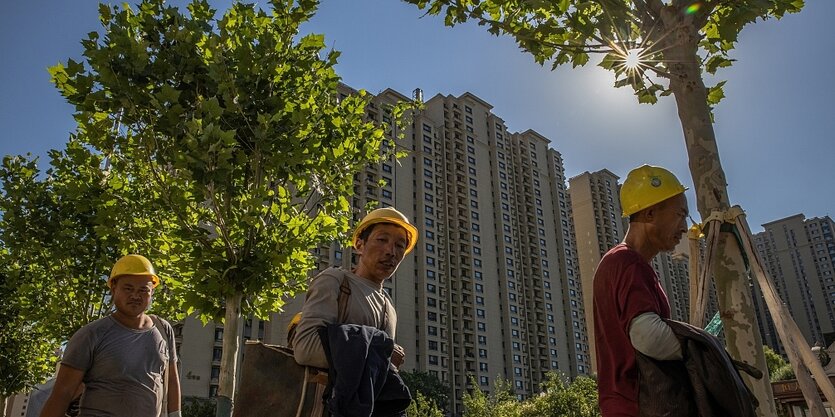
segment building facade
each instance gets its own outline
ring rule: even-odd
[[[835,239],[833,235],[835,224],[829,216],[806,219],[802,213],[789,217],[764,224],[765,230],[753,236],[756,249],[766,271],[773,279],[781,300],[786,305],[809,345],[819,343],[828,347],[835,339],[835,271]],[[763,342],[779,352],[784,351],[758,285],[753,285],[753,299]]]

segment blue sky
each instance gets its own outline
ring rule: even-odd
[[[494,105],[494,113],[503,118],[511,131],[535,130],[552,140],[551,146],[562,153],[568,176],[606,168],[624,178],[629,169],[646,162],[665,166],[676,172],[685,183],[691,184],[681,128],[671,96],[654,106],[638,104],[629,90],[612,88],[612,74],[596,67],[548,69],[538,66],[507,37],[494,37],[475,24],[446,29],[439,18],[425,17],[416,7],[394,0],[323,0],[318,15],[302,29],[307,33],[325,33],[327,45],[343,52],[337,69],[346,84],[375,93],[391,87],[407,95],[415,88],[423,88],[426,99],[439,93],[458,95],[468,91]],[[831,184],[835,176],[835,65],[835,0],[808,0],[802,13],[750,25],[743,31],[738,47],[731,56],[739,61],[708,82],[726,80],[726,98],[716,110],[716,134],[733,204],[740,204],[747,212],[753,231],[761,231],[760,224],[802,212],[808,217],[835,215],[835,193]],[[0,155],[28,153],[43,156],[49,148],[61,148],[74,127],[71,108],[49,82],[47,67],[70,58],[80,59],[80,41],[88,32],[99,30],[96,0],[55,1],[30,0],[5,2],[0,25]],[[214,7],[224,11],[231,1],[211,0]]]

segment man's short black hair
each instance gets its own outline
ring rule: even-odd
[[[358,236],[358,240],[366,241],[375,227],[382,223],[376,223],[369,226],[362,230]]]

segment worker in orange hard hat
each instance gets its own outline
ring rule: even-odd
[[[404,362],[405,352],[401,346],[393,343],[396,333],[397,317],[391,298],[383,286],[384,282],[392,277],[403,259],[417,245],[418,231],[404,215],[394,208],[379,208],[368,213],[355,228],[352,241],[357,260],[356,265],[351,269],[333,267],[322,272],[312,280],[297,327],[293,330],[291,322],[292,343],[296,361],[300,364],[322,368],[330,368],[329,358],[338,363],[340,347],[333,344],[333,338],[329,350],[331,357],[326,356],[319,330],[325,328],[339,331],[333,326],[344,325],[358,325],[363,327],[364,334],[377,335],[389,340],[393,347],[387,359],[395,370]]]
[[[668,360],[681,359],[681,347],[671,329],[662,319],[669,319],[671,314],[668,300],[651,264],[652,260],[658,253],[673,250],[687,230],[688,207],[685,195],[686,187],[669,171],[661,167],[646,165],[631,170],[621,188],[620,195],[624,218],[629,217],[629,226],[623,242],[613,247],[602,258],[594,274],[593,292],[594,324],[600,408],[603,416],[638,416],[638,372],[635,350],[654,359]]]
[[[177,357],[173,328],[166,320],[145,313],[150,305],[154,290],[161,281],[150,261],[142,255],[132,254],[121,257],[113,266],[108,282],[114,307],[112,314],[88,324],[77,331],[68,342],[52,392],[43,409],[41,417],[62,417],[82,384],[84,392],[80,404],[80,415],[91,413],[98,415],[131,415],[180,417],[181,395],[176,363]]]

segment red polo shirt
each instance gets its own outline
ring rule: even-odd
[[[600,407],[603,417],[638,416],[638,373],[634,350],[629,338],[629,326],[632,319],[643,313],[653,312],[664,318],[670,318],[670,309],[667,297],[651,265],[641,257],[639,253],[629,248],[624,244],[619,244],[606,253],[599,264],[594,277],[593,292],[594,323],[597,360],[598,386]]]

